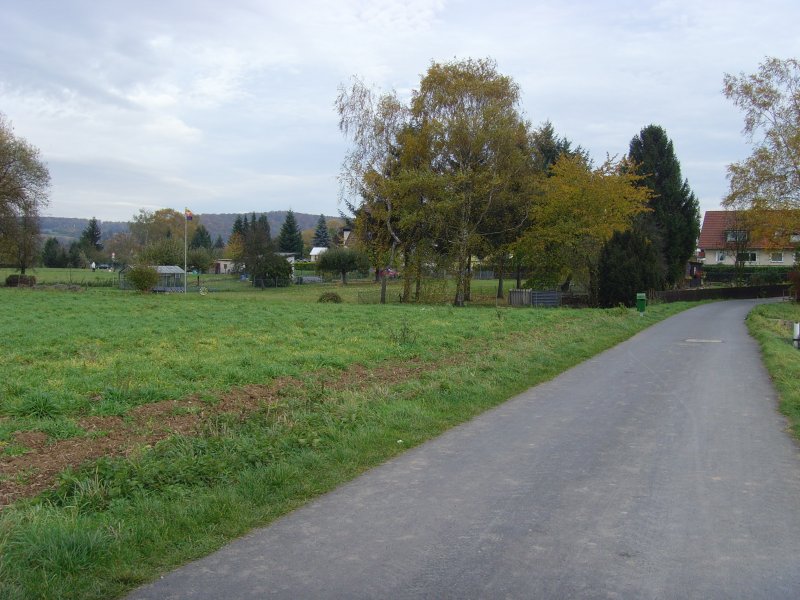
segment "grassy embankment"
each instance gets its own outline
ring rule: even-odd
[[[780,398],[780,410],[787,417],[791,429],[795,437],[800,440],[800,351],[792,346],[792,322],[800,322],[800,304],[790,302],[765,304],[758,306],[748,315],[747,322],[750,332],[760,343],[765,364],[774,382]]]
[[[160,572],[207,553],[254,527],[268,522],[409,447],[414,446],[593,355],[687,306],[678,304],[650,307],[643,319],[630,310],[540,310],[355,304],[358,287],[336,288],[345,298],[345,304],[316,304],[321,288],[299,287],[234,294],[145,296],[108,289],[91,289],[79,292],[0,289],[0,346],[4,358],[0,372],[0,463],[34,457],[38,449],[25,446],[27,440],[44,439],[42,459],[66,446],[108,445],[114,455],[60,476],[57,487],[31,499],[20,499],[0,512],[0,598],[109,598],[151,579]],[[0,484],[18,490],[37,481],[35,468],[0,476]],[[174,423],[178,434],[166,436],[164,428]]]

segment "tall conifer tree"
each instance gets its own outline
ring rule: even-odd
[[[320,215],[316,227],[312,244],[315,247],[325,247],[327,248],[331,246],[329,230],[324,215]]]
[[[244,235],[244,225],[243,220],[241,215],[237,215],[237,216],[232,227],[232,234]]]
[[[96,218],[92,217],[83,232],[82,231],[80,242],[82,246],[88,250],[94,250],[98,251],[102,249],[102,244],[100,244],[101,234],[100,227]]]
[[[278,240],[278,248],[280,252],[291,252],[302,256],[303,250],[303,245],[302,236],[297,224],[293,211],[289,210],[279,233]]]
[[[641,183],[650,188],[655,193],[649,204],[652,212],[642,217],[641,228],[657,244],[665,267],[665,280],[668,285],[674,286],[682,280],[687,262],[695,250],[699,231],[699,205],[686,180],[682,178],[680,164],[675,155],[672,141],[668,137],[664,129],[656,125],[649,125],[631,140],[629,157],[639,165],[639,173],[645,177]]]

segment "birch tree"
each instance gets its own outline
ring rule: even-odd
[[[15,266],[23,275],[39,254],[38,237],[39,230],[38,221],[41,209],[47,206],[50,181],[49,171],[40,157],[39,150],[23,139],[15,135],[10,123],[0,112],[0,255]]]
[[[469,59],[444,64],[432,63],[412,101],[412,112],[421,135],[426,136],[430,154],[430,168],[439,182],[431,213],[451,253],[455,267],[456,287],[454,305],[463,306],[468,293],[468,269],[472,253],[483,242],[492,211],[498,207],[500,200],[516,180],[517,170],[524,165],[524,152],[516,142],[522,121],[518,110],[519,88],[512,79],[499,73],[494,62],[489,59]]]

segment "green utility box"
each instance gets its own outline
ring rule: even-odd
[[[644,314],[647,302],[646,293],[636,293],[636,306],[639,313]]]

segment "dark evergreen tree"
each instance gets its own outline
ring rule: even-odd
[[[224,249],[225,245],[224,241],[221,235],[222,234],[219,234],[214,244],[214,249],[220,250]]]
[[[244,223],[241,215],[238,215],[235,220],[232,229],[232,234],[238,234],[243,237],[244,233]]]
[[[598,301],[601,306],[610,307],[618,305],[634,306],[636,293],[662,289],[663,283],[659,252],[654,243],[641,231],[635,228],[628,231],[614,234],[604,246],[600,256],[598,267]]]
[[[533,167],[540,172],[547,173],[552,165],[556,162],[561,155],[566,154],[572,156],[581,156],[588,160],[588,153],[580,146],[573,148],[572,143],[569,139],[557,135],[551,122],[547,121],[530,134],[530,144],[533,157]]]
[[[320,215],[316,227],[312,243],[313,247],[330,247],[331,243],[329,230],[324,215]]]
[[[303,251],[303,245],[302,236],[297,224],[293,211],[289,210],[279,233],[278,240],[278,248],[280,252],[290,252],[302,257]]]
[[[656,125],[649,125],[631,140],[629,156],[639,167],[639,173],[645,177],[642,183],[655,192],[650,204],[651,212],[642,217],[643,223],[640,230],[648,232],[658,247],[665,267],[665,278],[667,285],[673,286],[682,282],[687,262],[695,251],[699,229],[699,204],[687,181],[682,178],[680,164],[675,155],[672,141],[668,137],[664,129]]]
[[[189,244],[189,249],[196,249],[200,248],[211,249],[213,244],[209,233],[203,224],[199,224],[196,229]]]
[[[72,242],[69,247],[68,254],[67,253],[68,261],[67,266],[74,268],[79,268],[83,267],[84,259],[81,250],[80,244],[77,242]]]
[[[42,262],[45,267],[55,268],[59,268],[67,266],[67,256],[65,251],[56,238],[51,237],[46,240],[43,248],[42,257]]]
[[[267,216],[263,214],[258,217],[253,212],[249,220],[245,214],[243,221],[243,233],[241,237],[243,248],[242,259],[246,272],[251,274],[255,278],[259,273],[263,274],[265,268],[264,265],[273,263],[271,256],[274,252],[274,245],[271,240],[270,229]]]
[[[269,223],[266,214],[261,214],[258,218],[257,222],[254,220],[254,230],[268,243],[272,243],[271,235],[271,231]]]
[[[87,226],[81,234],[80,243],[83,248],[88,251],[98,251],[102,250],[102,244],[100,244],[101,232],[99,225],[96,218],[92,217]]]

